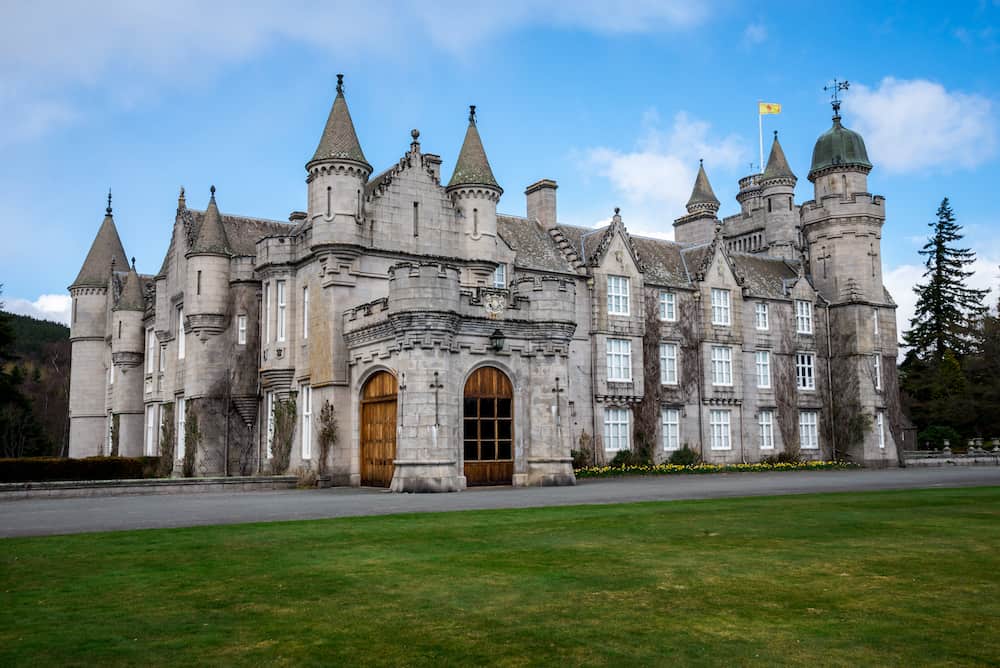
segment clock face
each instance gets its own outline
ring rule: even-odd
[[[506,304],[505,296],[498,294],[487,294],[484,299],[484,305],[487,312],[491,317],[495,318],[504,311]]]

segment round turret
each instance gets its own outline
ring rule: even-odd
[[[459,312],[460,289],[459,284],[460,272],[458,268],[452,265],[430,262],[401,262],[389,268],[389,288],[388,301],[390,310],[394,313],[427,311],[442,312]]]
[[[184,294],[184,313],[193,332],[210,334],[221,332],[226,328],[227,320],[226,316],[229,298],[229,276],[231,249],[215,199],[215,187],[212,185],[210,201],[195,234],[191,249],[185,254],[188,262]]]
[[[867,173],[871,170],[872,166],[868,156],[864,141],[860,134],[844,127],[838,114],[833,117],[833,126],[819,137],[814,147],[811,166],[808,176],[809,180],[815,182],[816,178],[829,169],[850,168]]]
[[[467,132],[447,190],[460,214],[465,242],[466,258],[493,261],[496,255],[496,239],[497,231],[496,208],[503,191],[497,182],[490,166],[477,128],[475,106],[471,104]],[[479,283],[485,283],[492,269],[484,265],[475,272]]]

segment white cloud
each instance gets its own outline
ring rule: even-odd
[[[70,322],[72,303],[71,296],[63,294],[46,294],[39,297],[34,301],[18,298],[3,299],[3,310],[12,313],[29,316],[39,319],[54,321],[68,326]]]
[[[746,150],[742,140],[736,135],[721,137],[712,136],[710,123],[690,117],[685,111],[677,113],[669,130],[661,130],[656,112],[649,112],[644,119],[645,130],[632,151],[603,147],[588,149],[586,165],[609,181],[613,189],[622,199],[622,213],[631,231],[649,236],[672,237],[672,221],[685,212],[684,206],[691,194],[699,159],[703,159],[711,178],[712,169],[734,168],[743,162]]]
[[[856,128],[864,137],[872,162],[885,169],[896,172],[914,172],[929,168],[974,167],[992,158],[996,149],[997,122],[991,100],[983,96],[946,90],[941,84],[926,80],[898,80],[888,76],[875,89],[860,84],[853,86],[844,107],[854,118]]]
[[[707,19],[712,9],[705,4],[673,0],[638,0],[613,6],[598,0],[552,0],[541,5],[527,0],[508,0],[503,3],[471,3],[448,0],[431,3],[406,0],[390,3],[337,0],[321,3],[304,0],[265,0],[260,2],[179,0],[111,0],[95,3],[53,0],[20,1],[5,3],[0,34],[0,144],[33,139],[41,133],[72,121],[81,114],[69,101],[75,93],[99,91],[104,104],[133,98],[165,86],[179,86],[214,75],[227,64],[243,61],[272,46],[293,43],[309,45],[350,61],[365,58],[410,59],[414,49],[430,49],[461,54],[502,34],[526,27],[551,27],[608,34],[647,33],[692,27]]]
[[[743,41],[745,45],[750,46],[761,44],[767,40],[768,36],[768,28],[762,23],[757,22],[749,24],[744,31],[743,36]]]
[[[897,304],[897,327],[901,339],[903,331],[908,329],[915,310],[917,296],[913,289],[918,283],[923,282],[924,265],[905,264],[891,268],[883,274],[883,282]],[[1000,257],[987,257],[980,256],[970,268],[976,273],[967,280],[968,287],[978,289],[990,289],[991,291],[986,300],[988,305],[992,306],[996,305]]]

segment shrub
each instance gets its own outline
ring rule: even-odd
[[[0,482],[80,481],[154,478],[159,464],[159,457],[109,457],[102,456],[80,459],[58,458],[30,458],[0,459]]]
[[[319,449],[318,475],[326,475],[328,466],[329,453],[336,444],[338,436],[337,430],[338,426],[335,407],[326,399],[320,412]]]
[[[296,486],[299,488],[317,488],[318,476],[316,471],[307,467],[299,467],[295,472],[297,479]]]
[[[673,452],[669,459],[669,463],[672,464],[684,466],[690,466],[698,463],[699,459],[698,453],[693,450],[685,443],[682,448]]]
[[[573,469],[585,468],[592,465],[592,453],[588,450],[575,450],[571,450],[572,463]]]
[[[786,452],[784,451],[774,455],[762,458],[761,462],[769,465],[787,463],[798,463],[802,461],[798,452]]]
[[[631,450],[619,450],[608,466],[616,468],[620,468],[632,465],[633,459],[633,454]]]
[[[932,448],[943,448],[945,440],[948,440],[951,448],[962,445],[961,436],[956,430],[949,426],[931,425],[918,434],[918,443],[920,447],[924,447],[924,444],[928,444]]]

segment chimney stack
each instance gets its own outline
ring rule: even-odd
[[[546,230],[553,228],[557,223],[556,197],[557,183],[549,179],[542,179],[528,186],[525,193],[527,200],[527,217],[537,219]]]

